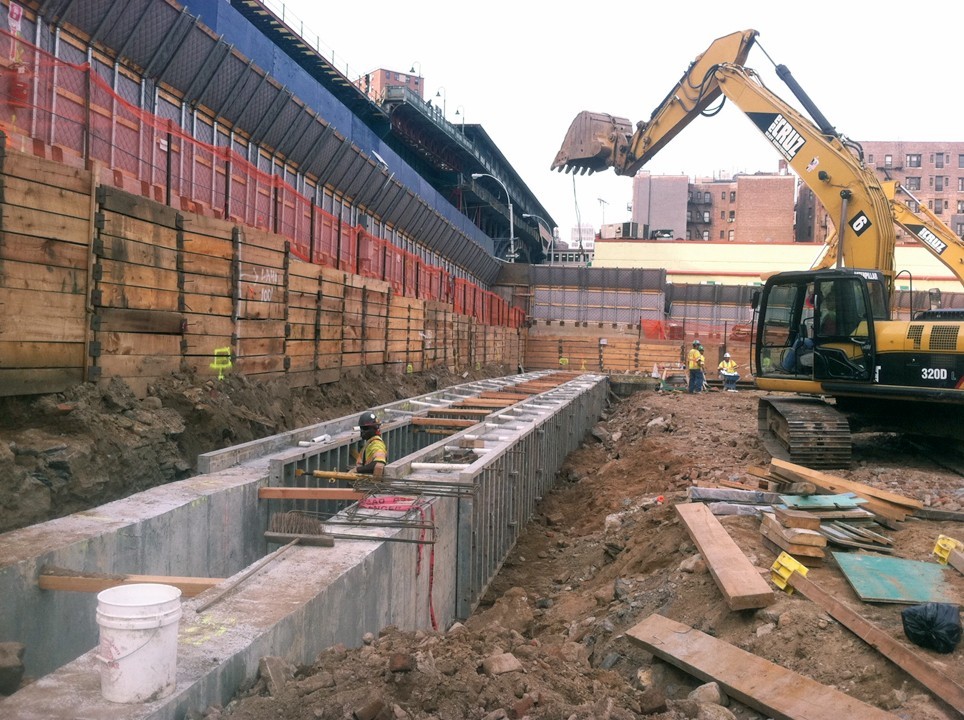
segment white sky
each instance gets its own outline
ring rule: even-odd
[[[406,3],[383,0],[331,3],[314,0],[268,0],[269,5],[302,21],[306,39],[319,38],[321,51],[351,78],[380,67],[406,73],[414,65],[424,77],[426,100],[443,89],[448,120],[458,124],[457,108],[469,123],[480,123],[560,229],[560,237],[567,242],[577,221],[594,226],[628,220],[633,181],[611,171],[576,177],[548,170],[574,116],[584,109],[638,120],[646,120],[691,63],[715,38],[752,27],[759,32],[758,42],[774,62],[785,65],[836,129],[854,140],[964,141],[959,34],[964,24],[964,4],[956,0],[923,0],[896,6],[861,0],[841,2],[710,1],[591,3],[492,0],[468,5],[434,0]],[[777,169],[778,154],[735,106],[729,103],[717,117],[697,118],[644,168],[654,173],[716,176]],[[797,104],[759,47],[754,47],[747,62],[782,99]]]

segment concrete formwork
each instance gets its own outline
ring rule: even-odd
[[[482,439],[477,461],[457,469],[452,479],[472,489],[470,496],[423,498],[419,512],[435,524],[435,544],[425,544],[424,530],[405,527],[352,527],[372,540],[337,540],[334,547],[292,547],[210,607],[206,607],[217,588],[185,601],[179,632],[176,692],[151,704],[121,705],[101,699],[97,655],[94,594],[41,591],[37,586],[38,571],[46,564],[91,572],[240,577],[265,551],[268,504],[258,501],[258,488],[279,482],[288,469],[313,457],[339,463],[345,448],[358,440],[350,416],[287,435],[287,442],[269,438],[264,447],[286,447],[274,456],[258,456],[254,447],[235,450],[245,463],[144,492],[98,509],[0,536],[0,639],[25,642],[29,674],[44,676],[0,703],[0,716],[7,718],[183,718],[186,712],[229,701],[242,684],[256,676],[259,658],[277,654],[296,664],[310,663],[319,651],[338,643],[359,645],[362,635],[392,624],[407,629],[442,627],[471,613],[566,456],[596,419],[606,398],[606,378],[585,375],[511,409],[494,412],[484,423],[420,449],[412,439],[413,452],[387,469],[392,478],[439,480],[440,472],[424,469],[462,439]],[[401,429],[422,401],[436,405],[544,375],[539,373],[470,389],[466,386],[382,408],[390,429]],[[331,435],[330,441],[302,447],[295,438]],[[230,466],[230,453],[211,459],[211,467]],[[380,517],[403,518],[412,514],[379,511]]]

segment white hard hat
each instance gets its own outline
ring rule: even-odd
[[[731,353],[726,352],[723,357],[726,358],[732,357],[730,355],[730,354]]]

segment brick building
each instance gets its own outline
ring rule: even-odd
[[[959,236],[964,236],[964,142],[868,141],[861,143],[865,162],[883,180],[896,180],[918,200],[913,200],[905,194],[900,198],[916,212],[918,202],[932,210]],[[796,235],[798,241],[823,242],[835,224],[806,186],[801,186],[798,200]],[[917,242],[898,226],[897,231],[898,244],[910,244]]]
[[[383,69],[377,69],[363,75],[355,81],[355,85],[370,98],[377,103],[381,102],[384,96],[384,90],[388,87],[406,87],[418,96],[418,98],[424,100],[424,80],[420,74],[399,72]]]
[[[638,224],[642,239],[651,239],[656,232],[671,230],[669,237],[676,239],[757,243],[762,242],[786,242],[794,239],[795,177],[785,172],[779,174],[759,173],[751,175],[741,174],[726,180],[698,179],[691,183],[687,176],[654,176],[644,170],[634,177],[632,219]]]

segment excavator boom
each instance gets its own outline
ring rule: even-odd
[[[713,75],[714,68],[721,63],[743,64],[758,34],[756,30],[746,30],[719,38],[703,53],[694,60],[673,89],[654,111],[649,121],[639,123],[633,135],[630,120],[601,113],[581,112],[573,121],[551,167],[555,170],[585,174],[613,168],[618,175],[633,175],[654,155],[695,118],[720,97],[721,90]]]

